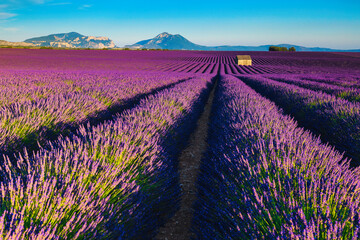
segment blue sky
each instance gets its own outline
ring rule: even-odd
[[[209,46],[220,45],[254,45],[288,43],[306,46],[317,46],[344,49],[360,48],[360,0],[324,1],[309,0],[297,1],[266,1],[262,0],[252,1],[198,1],[194,0],[172,1],[142,1],[82,0],[73,1],[63,0],[0,0],[0,39],[12,41],[22,41],[28,38],[56,33],[75,31],[85,35],[98,36],[108,36],[119,46],[134,43],[141,40],[151,38],[161,32],[178,33],[195,43]]]

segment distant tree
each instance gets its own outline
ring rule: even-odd
[[[285,47],[271,46],[269,47],[269,51],[289,51],[288,48]]]
[[[295,47],[291,47],[290,49],[289,47],[289,51],[294,52],[296,51]]]
[[[278,48],[279,47],[274,46],[270,46],[269,49],[269,51],[279,51]]]

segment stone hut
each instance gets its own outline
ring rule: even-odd
[[[237,55],[238,65],[242,65],[251,66],[252,64],[252,60],[250,55]]]

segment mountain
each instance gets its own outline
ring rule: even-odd
[[[0,40],[0,46],[19,46],[24,47],[35,46],[31,43],[19,42],[11,42],[3,40]]]
[[[38,37],[25,40],[26,43],[31,43],[37,46],[54,47],[77,48],[93,48],[97,49],[106,48],[114,48],[115,46],[114,42],[107,37],[103,37],[85,36],[75,32],[69,32],[71,33],[66,33],[54,34],[46,36]]]
[[[178,34],[173,35],[166,32],[164,32],[151,39],[141,41],[134,44],[125,46],[125,48],[140,49],[146,48],[147,49],[160,49],[181,50],[207,50],[207,47],[195,44],[191,42],[182,36]]]
[[[182,36],[178,34],[173,35],[166,32],[164,32],[151,39],[140,41],[132,45],[126,45],[125,48],[138,49],[159,49],[182,50],[196,50],[219,51],[268,51],[270,46],[275,46],[291,48],[289,47],[295,47],[296,51],[304,51],[327,52],[335,51],[352,52],[360,52],[360,49],[348,50],[344,50],[325,48],[316,47],[312,47],[312,48],[294,45],[288,44],[269,45],[253,46],[204,46],[193,43]]]

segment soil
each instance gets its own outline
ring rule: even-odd
[[[197,197],[197,191],[196,184],[202,157],[207,147],[207,140],[208,126],[216,85],[211,91],[203,112],[198,121],[195,131],[191,134],[188,146],[181,152],[179,159],[179,167],[180,183],[182,194],[180,205],[180,208],[170,220],[160,229],[158,234],[155,239],[160,240],[183,240],[195,237],[191,231],[191,227],[193,215],[193,205]]]

